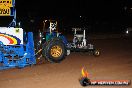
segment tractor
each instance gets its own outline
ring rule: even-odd
[[[46,60],[52,63],[58,63],[62,61],[64,58],[65,60],[65,56],[70,54],[70,50],[68,50],[66,46],[67,46],[68,42],[66,38],[63,34],[58,32],[57,21],[55,20],[51,20],[51,19],[49,20],[44,20],[43,23],[43,30],[39,30],[39,38],[38,36],[37,41],[39,40],[38,44],[37,42],[35,46],[36,48],[36,52],[37,50],[39,54],[40,52],[39,56],[40,57],[36,59],[38,59],[37,61],[42,61],[40,60],[39,59],[41,59],[41,57],[45,57]]]
[[[69,42],[67,39],[62,33],[58,32],[58,27],[57,23],[58,24],[56,20],[50,20],[52,19],[48,20],[44,20],[43,23],[43,30],[39,30],[39,37],[38,39],[37,37],[37,42],[39,38],[39,41],[40,42],[36,43],[36,50],[40,52],[41,53],[39,58],[38,59],[38,61],[40,61],[42,60],[39,60],[41,56],[42,57],[46,57],[44,58],[50,62],[57,63],[62,61],[65,57],[66,56],[70,54],[72,52],[77,52],[75,51],[83,52],[83,51],[91,53],[95,56],[99,56],[100,54],[99,50],[95,49],[94,45],[90,44],[86,39],[85,35],[85,30],[83,30],[80,28],[73,28],[74,33],[74,37],[72,42]]]

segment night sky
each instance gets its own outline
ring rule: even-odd
[[[24,25],[30,23],[28,24],[32,25],[31,20],[34,20],[34,23],[37,29],[37,26],[40,26],[36,24],[40,24],[42,21],[42,20],[50,18],[55,19],[56,19],[60,22],[61,26],[59,27],[64,28],[68,28],[66,29],[73,27],[82,27],[91,28],[91,30],[102,31],[107,28],[108,28],[109,32],[111,29],[112,31],[116,29],[117,30],[116,26],[121,27],[131,26],[132,14],[132,0],[16,0],[17,19],[21,21]],[[101,29],[103,30],[98,30]]]
[[[19,14],[23,16],[23,14],[25,15],[30,14],[38,16],[37,15],[45,16],[43,15],[52,16],[74,16],[72,17],[79,15],[89,16],[93,16],[100,17],[100,16],[104,17],[111,16],[109,17],[116,16],[114,17],[121,15],[122,12],[123,14],[122,10],[124,10],[124,7],[127,6],[131,6],[132,1],[130,0],[57,0],[27,0],[17,0],[16,3],[16,4],[18,11],[16,12],[21,13]]]

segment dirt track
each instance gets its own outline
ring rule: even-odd
[[[43,64],[30,67],[26,67],[22,69],[16,69],[18,68],[6,70],[0,71],[0,88],[83,88],[80,84],[78,80],[81,75],[81,68],[84,66],[88,71],[90,75],[89,78],[93,80],[97,80],[95,79],[102,80],[104,79],[109,80],[116,80],[125,79],[132,80],[132,40],[120,39],[109,39],[107,40],[93,40],[91,41],[96,47],[100,49],[101,53],[101,56],[97,57],[91,56],[89,54],[85,53],[71,53],[71,55],[67,56],[65,60],[60,63],[56,64],[51,64],[46,62]],[[132,85],[128,86],[95,86],[85,87],[88,88],[132,88]]]

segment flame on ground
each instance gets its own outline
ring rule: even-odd
[[[81,70],[82,77],[87,77],[87,79],[89,75],[87,70],[84,70],[84,66]]]

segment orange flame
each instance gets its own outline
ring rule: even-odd
[[[88,77],[89,75],[87,70],[84,70],[84,66],[81,71],[82,77]]]

